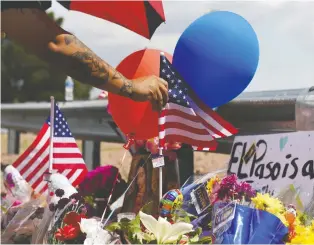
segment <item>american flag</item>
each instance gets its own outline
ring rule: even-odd
[[[77,185],[84,179],[86,173],[88,172],[81,153],[62,113],[55,103],[54,118],[53,157],[53,169],[67,177],[74,187]],[[39,132],[36,138],[29,148],[14,162],[13,166],[18,169],[20,173],[30,185],[31,185],[35,192],[40,193],[45,193],[48,189],[47,183],[43,178],[44,174],[49,171],[49,157],[50,135],[50,116],[48,118]]]
[[[167,142],[172,141],[184,143],[191,145],[194,150],[204,151],[215,150],[217,146],[215,139],[220,138],[227,137],[237,133],[237,129],[223,119],[215,112],[201,101],[197,97],[184,81],[180,75],[174,70],[171,64],[163,54],[161,54],[160,65],[160,77],[167,81],[168,83],[169,100],[165,108],[163,109],[159,118],[159,130],[160,146],[162,146]],[[210,90],[208,95],[210,97]]]

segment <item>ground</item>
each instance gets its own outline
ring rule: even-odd
[[[131,159],[130,153],[127,156],[123,163],[121,165],[121,160],[123,155],[125,151],[121,144],[107,143],[102,142],[101,147],[101,165],[110,164],[116,166],[120,169],[121,174],[124,179],[126,179],[128,175]],[[204,174],[213,171],[225,168],[227,167],[228,155],[211,153],[195,153],[194,155],[195,173],[200,174]],[[2,132],[1,137],[1,162],[11,164],[17,159],[18,155],[8,155],[7,150],[7,134]],[[22,134],[20,140],[20,153],[22,153],[31,143],[34,139],[36,135],[29,133],[25,134]],[[80,148],[81,150],[81,140],[76,140]]]

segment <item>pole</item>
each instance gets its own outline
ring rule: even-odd
[[[159,198],[161,201],[163,194],[163,189],[162,191],[163,183],[163,174],[162,167],[164,166],[160,166],[159,169]],[[160,128],[159,130],[159,156],[157,157],[163,157],[163,146],[161,144],[161,139],[163,138],[161,132]],[[159,119],[158,117],[159,122],[158,122],[160,126],[162,123],[162,116],[160,112],[159,114]]]
[[[49,173],[52,174],[53,164],[53,148],[54,130],[54,122],[55,112],[54,114],[55,108],[55,100],[53,96],[50,97],[51,101],[50,116],[50,139],[49,156]]]
[[[159,167],[159,196],[160,200],[162,199],[163,195],[162,186],[163,188],[163,176],[162,167],[163,166]],[[161,157],[163,153],[162,150],[164,149],[160,148],[159,149],[159,154]]]

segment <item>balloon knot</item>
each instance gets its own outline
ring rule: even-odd
[[[127,135],[127,142],[122,146],[127,150],[129,150],[132,145],[136,143],[135,142],[134,135]]]

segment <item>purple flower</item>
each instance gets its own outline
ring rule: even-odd
[[[8,173],[10,174],[7,174],[6,179],[6,181],[9,187],[12,188],[15,186],[13,179],[12,173]]]
[[[105,166],[97,167],[96,169],[89,172],[79,186],[79,190],[80,190],[83,196],[90,196],[93,192],[97,197],[104,198],[108,197],[110,195],[111,191],[114,186],[115,180],[118,173],[118,169],[117,168],[110,165]]]
[[[60,189],[57,189],[55,192],[56,196],[61,198],[64,194],[65,193],[64,190]]]
[[[251,198],[255,196],[256,194],[256,192],[249,183],[245,182],[241,182],[239,186],[239,193],[240,193],[246,197],[247,198]]]
[[[62,209],[69,203],[70,199],[66,198],[61,198],[58,202],[57,207],[58,209]]]
[[[56,208],[56,206],[52,203],[50,203],[49,206],[49,210],[52,212],[54,212]]]
[[[238,191],[237,176],[235,174],[227,176],[221,181],[219,190],[218,191],[218,197],[220,200],[227,199],[225,198],[233,200],[238,198]]]
[[[79,193],[73,193],[72,196],[71,194],[69,198],[72,199],[74,199],[76,201],[81,201],[82,197],[83,196]]]

